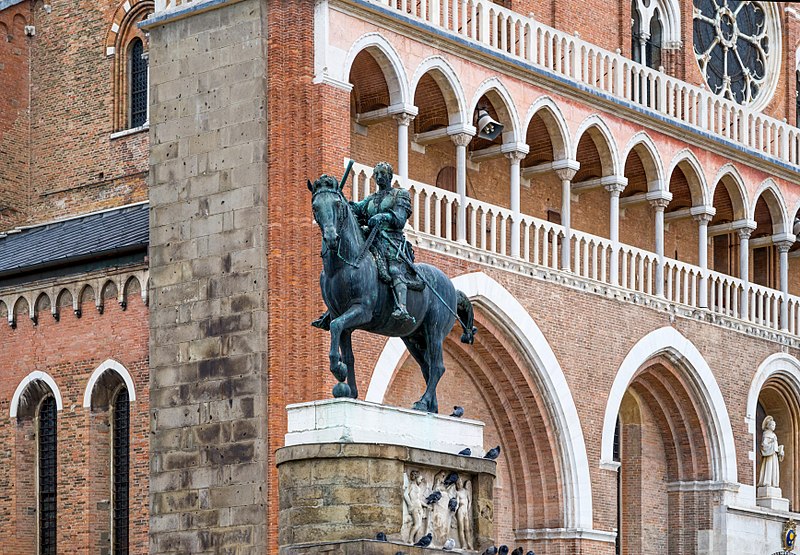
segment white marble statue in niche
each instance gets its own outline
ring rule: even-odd
[[[419,468],[407,470],[404,474],[402,540],[411,545],[428,532],[433,536],[431,546],[441,547],[451,538],[460,549],[471,549],[473,544],[472,505],[472,480],[460,478],[457,473],[444,470],[437,471]]]
[[[775,419],[771,416],[766,416],[762,424],[762,438],[760,446],[760,450],[762,457],[758,483],[758,487],[767,487],[780,488],[780,464],[784,458],[784,446],[778,444],[778,439],[774,431],[776,427]]]

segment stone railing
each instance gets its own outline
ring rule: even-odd
[[[707,282],[705,299],[701,298],[703,273],[700,267],[666,257],[663,261],[663,283],[659,289],[657,281],[659,258],[655,253],[621,243],[614,245],[612,240],[572,229],[570,233],[571,247],[570,274],[645,295],[651,295],[675,304],[704,310],[775,330],[784,330],[794,334],[800,334],[800,297],[788,296],[788,318],[784,327],[780,320],[783,298],[780,291],[750,283],[747,287],[747,311],[742,311],[741,306],[744,281],[709,269],[705,274]],[[458,194],[416,181],[396,178],[395,185],[408,189],[411,194],[413,213],[407,225],[416,232],[455,242],[457,234],[460,200]],[[511,210],[471,198],[466,198],[466,242],[470,247],[501,256],[510,256],[514,214]],[[565,235],[563,226],[520,213],[520,260],[555,271],[561,268],[561,248]],[[356,163],[353,167],[351,198],[356,201],[375,191],[371,167]],[[612,259],[615,255],[617,272],[614,277]]]
[[[168,10],[172,10],[179,9],[186,6],[190,4],[197,4],[209,1],[210,0],[155,0],[155,5],[154,9],[155,13],[163,12]]]
[[[441,31],[503,55],[541,67],[562,78],[654,112],[705,132],[726,138],[745,147],[784,162],[796,165],[800,164],[800,129],[742,106],[712,93],[703,87],[695,86],[587,42],[576,36],[560,31],[486,0],[367,0],[398,12],[402,16],[430,25]]]

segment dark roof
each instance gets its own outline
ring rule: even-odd
[[[149,237],[149,205],[144,203],[33,227],[24,228],[17,232],[10,232],[4,237],[0,234],[0,275],[68,264],[72,262],[137,251],[146,250]]]

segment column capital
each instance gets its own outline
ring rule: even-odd
[[[748,227],[742,227],[736,229],[740,241],[748,241],[751,235],[754,230]]]
[[[700,206],[694,206],[690,208],[690,213],[694,220],[699,222],[702,225],[707,225],[713,218],[716,213],[716,208],[709,206],[702,205]]]
[[[795,235],[788,233],[781,233],[772,235],[772,243],[777,249],[780,253],[784,253],[788,252],[790,248],[794,245],[796,239]]]
[[[601,178],[601,183],[603,188],[614,196],[618,196],[624,190],[628,183],[628,179],[623,176],[608,176]]]
[[[658,189],[659,190],[654,190],[645,194],[645,198],[650,204],[653,207],[657,210],[664,210],[672,200],[673,196],[671,192]]]
[[[566,159],[553,161],[551,166],[556,175],[563,181],[571,181],[579,170],[580,168],[580,163],[574,160]]]
[[[475,135],[465,132],[456,132],[458,133],[448,134],[453,143],[457,146],[466,147],[470,143],[474,136]]]
[[[406,112],[401,113],[393,114],[393,118],[397,121],[398,126],[409,126],[416,116],[417,115]]]
[[[387,114],[390,116],[409,115],[413,118],[417,115],[419,111],[418,107],[417,107],[412,104],[399,103],[389,106],[387,109]]]
[[[665,198],[656,198],[648,201],[653,208],[657,211],[663,212],[669,204],[670,200]]]

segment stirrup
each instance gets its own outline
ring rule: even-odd
[[[397,307],[392,313],[392,317],[397,320],[402,322],[406,322],[415,323],[416,321],[414,317],[406,310],[401,309],[403,308]]]

